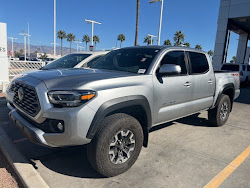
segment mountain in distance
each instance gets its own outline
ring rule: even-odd
[[[34,45],[30,45],[30,52],[33,53],[36,51],[39,53],[42,53],[53,54],[54,48],[53,46],[40,45],[38,46]],[[13,42],[13,50],[19,52],[22,48],[24,51],[24,44],[22,43]],[[62,50],[62,54],[65,55],[70,53],[70,48],[66,47],[63,47]],[[11,44],[12,45],[11,41],[8,41],[7,44],[8,53],[12,48]],[[60,55],[61,53],[61,48],[62,47],[58,46],[56,48],[56,53]],[[71,49],[72,53],[77,51],[73,48]],[[28,46],[26,43],[26,50],[28,50]]]

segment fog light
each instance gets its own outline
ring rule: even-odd
[[[64,131],[64,121],[60,120],[49,120],[49,127],[51,132],[58,133],[63,133]]]
[[[64,129],[64,126],[60,121],[57,125],[57,128],[61,131],[65,130]]]

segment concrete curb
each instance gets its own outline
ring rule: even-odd
[[[49,188],[49,187],[39,174],[24,156],[19,152],[15,146],[11,141],[4,130],[0,126],[0,148],[3,154],[4,154],[8,161],[12,166],[16,173],[19,177],[25,187],[30,188]]]

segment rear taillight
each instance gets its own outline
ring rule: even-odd
[[[240,76],[243,76],[243,71],[240,71]]]

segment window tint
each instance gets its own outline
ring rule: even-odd
[[[207,59],[205,55],[200,53],[190,52],[189,53],[191,64],[193,74],[199,74],[206,73],[209,69],[209,67]]]
[[[172,64],[179,65],[181,68],[181,73],[179,74],[187,74],[187,70],[185,60],[184,52],[182,51],[174,51],[167,53],[164,57],[161,62],[161,67],[164,64]]]
[[[103,56],[98,56],[94,58],[87,63],[87,67],[89,67],[93,65],[96,61],[102,57]]]
[[[221,69],[222,70],[235,71],[239,71],[239,65],[228,64],[224,64]]]
[[[250,71],[250,66],[247,66],[247,70]]]

